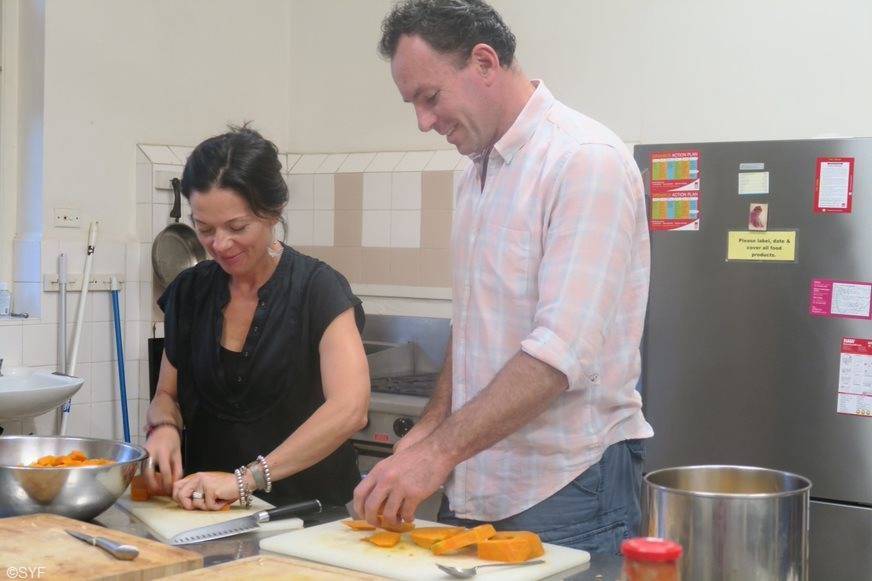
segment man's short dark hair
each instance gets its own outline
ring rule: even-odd
[[[438,53],[459,55],[462,63],[467,61],[474,46],[481,43],[491,46],[499,57],[501,66],[508,68],[512,65],[516,43],[515,37],[497,12],[488,4],[480,0],[403,0],[394,6],[382,23],[382,36],[379,46],[379,52],[384,58],[393,59],[402,35],[415,35],[421,37]]]

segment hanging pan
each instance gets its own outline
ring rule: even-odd
[[[165,289],[176,277],[182,271],[206,259],[206,254],[205,250],[198,240],[195,232],[190,226],[179,222],[181,211],[181,193],[180,182],[179,178],[173,178],[171,182],[174,194],[174,202],[170,215],[174,222],[166,226],[155,238],[152,245],[152,265],[156,283],[161,289]]]

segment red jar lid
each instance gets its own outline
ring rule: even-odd
[[[630,559],[638,561],[663,562],[674,561],[680,557],[683,551],[681,545],[672,541],[651,537],[635,538],[624,541],[621,545],[621,554]]]

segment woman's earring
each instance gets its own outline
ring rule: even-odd
[[[268,254],[273,258],[279,258],[282,253],[282,247],[278,239],[275,239],[269,246],[267,250]]]

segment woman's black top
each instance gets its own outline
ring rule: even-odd
[[[346,279],[328,265],[285,246],[276,269],[270,279],[258,290],[258,304],[241,352],[231,352],[221,347],[223,310],[229,301],[229,277],[215,261],[205,261],[181,273],[157,301],[165,314],[165,349],[168,360],[178,369],[178,399],[185,425],[185,474],[201,471],[231,471],[275,449],[325,402],[321,381],[319,343],[326,329],[336,316],[353,307],[359,330],[363,328],[364,316],[360,300],[353,294]],[[350,442],[346,442],[315,466],[274,483],[271,495],[257,494],[275,505],[316,498],[325,503],[341,505],[349,501],[360,478],[356,456]]]

